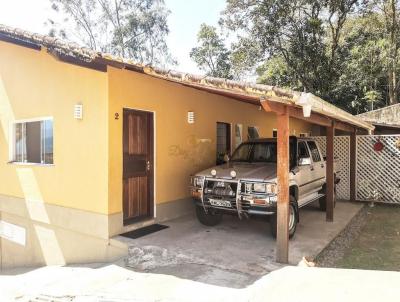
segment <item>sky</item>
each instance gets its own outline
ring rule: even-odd
[[[178,61],[178,65],[174,69],[187,72],[199,74],[204,73],[199,70],[194,62],[190,59],[189,54],[190,50],[196,45],[197,33],[202,22],[211,25],[217,25],[220,16],[220,12],[225,8],[225,0],[165,0],[166,5],[171,12],[168,20],[169,24],[170,33],[167,40],[168,45],[173,56]],[[44,24],[51,12],[50,4],[50,0],[0,0],[0,23],[11,26],[43,34],[47,34],[47,30]]]

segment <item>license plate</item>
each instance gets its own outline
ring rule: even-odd
[[[270,202],[277,202],[277,196],[276,195],[274,196],[270,196],[269,199]]]
[[[214,206],[221,207],[226,207],[231,208],[232,206],[230,201],[221,200],[209,199],[210,204]]]

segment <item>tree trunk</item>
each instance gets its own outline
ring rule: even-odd
[[[396,77],[397,75],[396,71],[397,55],[397,40],[396,42],[398,25],[397,24],[397,15],[396,17],[397,10],[397,0],[390,0],[389,6],[388,8],[390,16],[391,23],[388,27],[390,30],[390,51],[388,77],[389,95],[389,99],[390,105],[396,104],[398,102],[397,89],[397,81]]]
[[[393,93],[393,102],[390,104],[394,104],[398,103],[398,99],[397,86],[397,80],[396,75],[397,77],[395,65],[392,72],[392,77]]]
[[[389,68],[388,75],[388,81],[389,105],[392,105],[398,102],[396,101],[395,97],[395,87],[397,86],[394,86],[395,81],[394,76],[395,74],[392,70],[392,65],[391,63]]]

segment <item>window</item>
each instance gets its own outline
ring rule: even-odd
[[[248,128],[248,139],[255,139],[259,138],[259,134],[258,127],[251,126],[249,127]]]
[[[236,148],[241,144],[243,139],[242,138],[242,133],[243,125],[241,124],[236,124],[235,127],[235,148]]]
[[[249,161],[250,159],[250,155],[253,145],[248,143],[247,143],[240,145],[240,147],[236,149],[232,156],[231,161],[234,162]]]
[[[12,162],[30,163],[53,164],[53,123],[52,119],[48,119],[44,120],[23,122],[18,122],[14,124],[14,144],[13,155]]]
[[[301,158],[308,158],[310,157],[309,154],[306,144],[303,142],[299,142],[298,145],[298,157]]]
[[[241,145],[234,153],[231,159],[232,162],[276,162],[277,150],[276,151],[277,146],[275,142],[266,142],[264,143],[246,143]]]
[[[309,147],[313,161],[314,162],[320,162],[321,160],[320,154],[317,146],[315,142],[313,141],[308,141],[307,143]]]
[[[231,153],[231,125],[227,123],[217,122],[217,157],[216,161],[217,165],[225,163],[224,162],[224,156],[226,155],[230,155]]]
[[[277,160],[277,146],[275,143],[271,143],[265,144],[255,144],[253,150],[253,154],[252,161],[255,162],[276,162]]]

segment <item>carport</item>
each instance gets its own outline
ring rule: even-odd
[[[335,130],[350,134],[350,201],[356,201],[356,170],[355,163],[356,137],[357,133],[370,133],[374,130],[374,126],[356,117],[309,93],[302,93],[285,89],[264,85],[235,82],[230,80],[198,76],[148,67],[144,67],[142,71],[151,76],[178,83],[182,85],[220,95],[226,96],[242,102],[246,102],[261,107],[265,111],[275,113],[277,118],[277,139],[278,159],[277,163],[278,193],[277,243],[276,254],[276,261],[282,263],[288,263],[289,238],[288,229],[289,205],[289,118],[293,117],[325,128],[327,140],[326,153],[327,196],[326,221],[333,222],[334,218],[334,160],[333,151]]]

